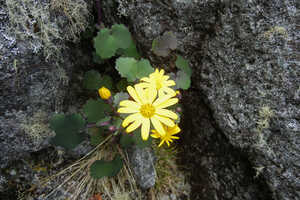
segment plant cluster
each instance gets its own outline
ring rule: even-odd
[[[116,59],[115,64],[115,68],[122,78],[117,81],[113,80],[111,76],[101,74],[95,70],[87,71],[84,77],[83,85],[86,89],[99,94],[98,99],[90,98],[83,107],[82,114],[78,113],[68,114],[57,114],[53,116],[50,122],[51,129],[55,131],[56,135],[52,141],[55,144],[70,149],[74,148],[84,140],[84,133],[88,133],[92,145],[96,146],[104,142],[111,142],[112,146],[124,148],[128,148],[133,145],[142,148],[151,145],[152,138],[160,140],[158,146],[162,146],[165,143],[169,146],[172,141],[179,138],[176,134],[180,133],[179,122],[181,109],[178,103],[181,96],[178,89],[188,89],[190,85],[190,78],[192,73],[187,60],[180,56],[175,54],[176,59],[172,65],[173,67],[167,70],[171,73],[167,74],[164,69],[153,68],[149,60],[141,57],[137,50],[135,43],[128,29],[124,25],[116,24],[109,28],[102,28],[94,39],[94,49],[95,47],[94,60],[97,63],[104,63],[106,59]],[[113,159],[108,161],[103,159],[94,161],[90,168],[90,175],[94,178],[98,178],[115,176],[119,172],[123,165],[122,157],[116,152]],[[169,32],[161,37],[153,41],[152,50],[157,56],[165,56],[174,52],[177,46],[177,41],[173,34]]]

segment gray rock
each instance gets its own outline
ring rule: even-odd
[[[155,156],[152,149],[147,147],[148,148],[144,148],[132,147],[132,148],[128,150],[129,157],[131,166],[130,166],[135,176],[137,182],[139,186],[143,189],[147,189],[152,187],[155,185],[156,173],[154,165],[155,165]]]
[[[132,31],[140,47],[154,62],[162,62],[152,55],[151,46],[153,39],[167,31],[172,31],[179,41],[179,51],[190,59],[193,67],[192,88],[183,95],[185,111],[182,137],[185,143],[184,148],[184,164],[194,169],[191,176],[193,199],[265,199],[286,200],[299,199],[299,170],[300,148],[299,144],[300,136],[299,131],[300,101],[299,97],[300,73],[299,44],[300,40],[299,23],[299,4],[294,1],[286,1],[274,0],[264,2],[260,1],[233,1],[223,0],[199,1],[195,0],[187,1],[178,0],[174,1],[151,1],[139,0],[133,1],[119,0],[119,13],[128,19]]]
[[[46,147],[49,145],[49,138],[53,137],[53,133],[49,128],[48,122],[53,112],[62,112],[64,106],[63,102],[68,93],[69,81],[75,65],[82,61],[74,61],[72,51],[68,50],[66,43],[66,39],[75,40],[76,35],[71,35],[65,30],[75,28],[76,24],[70,24],[65,14],[60,12],[53,4],[55,2],[59,4],[60,1],[53,1],[45,0],[41,1],[31,0],[26,1],[6,0],[0,0],[0,112],[0,167],[1,169],[9,166],[13,161],[27,157],[30,152],[34,152]],[[87,16],[87,4],[82,0],[72,1],[71,7],[75,18],[79,19],[80,25],[83,29],[73,29],[71,32],[76,34],[85,29],[88,21]],[[76,1],[80,10],[75,12]],[[62,22],[69,24],[61,26]]]

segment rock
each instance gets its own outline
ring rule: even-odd
[[[139,0],[133,1],[119,0],[119,14],[127,19],[133,34],[139,46],[152,61],[159,60],[151,52],[152,40],[168,31],[172,31],[177,38],[179,45],[178,49],[181,54],[190,59],[193,67],[192,88],[183,95],[185,113],[182,137],[184,141],[184,159],[183,164],[190,166],[193,170],[191,175],[193,199],[229,199],[233,197],[237,199],[263,199],[286,200],[299,199],[299,170],[300,148],[299,144],[300,116],[299,87],[300,67],[299,50],[300,34],[297,28],[299,3],[292,1],[273,0],[265,2],[216,0],[208,1],[151,1]]]
[[[0,83],[1,87],[0,106],[0,168],[6,168],[14,161],[28,156],[30,152],[34,152],[49,146],[49,140],[54,134],[49,128],[48,122],[53,112],[62,112],[64,106],[63,102],[68,93],[69,81],[74,69],[74,65],[79,63],[83,60],[74,61],[72,51],[68,50],[67,40],[75,41],[79,33],[85,29],[88,23],[88,5],[83,0],[67,1],[66,10],[62,10],[60,6],[60,1],[53,1],[45,0],[41,1],[31,0],[26,1],[6,0],[0,0]],[[73,17],[78,19],[80,24],[72,24],[67,16],[65,12],[72,12]]]
[[[155,166],[155,159],[154,154],[151,148],[147,147],[148,148],[144,148],[132,147],[132,148],[128,150],[129,157],[130,161],[130,166],[135,176],[137,182],[139,186],[143,189],[147,189],[153,187],[155,184],[156,174],[154,164]]]

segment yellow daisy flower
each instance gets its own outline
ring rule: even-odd
[[[127,117],[126,117],[122,123],[122,127],[127,127],[125,132],[131,132],[141,126],[141,134],[143,140],[147,140],[149,136],[150,128],[150,122],[157,131],[163,135],[165,135],[165,131],[163,127],[162,123],[168,126],[173,126],[176,124],[170,119],[176,119],[178,118],[177,114],[165,108],[175,104],[178,102],[178,98],[174,98],[170,95],[166,95],[157,97],[157,91],[154,87],[150,87],[145,90],[141,87],[137,85],[133,87],[128,85],[127,90],[129,94],[134,100],[125,100],[121,101],[119,105],[122,107],[118,109],[118,113],[132,113]]]
[[[179,134],[178,133],[182,130],[177,126],[179,125],[174,125],[176,126],[170,127],[164,126],[164,129],[166,133],[165,135],[161,135],[157,130],[151,130],[152,134],[151,133],[151,137],[156,138],[160,138],[161,140],[160,144],[158,145],[159,147],[164,143],[166,142],[168,146],[170,146],[170,142],[173,142],[173,139],[179,139],[179,137],[173,135]]]
[[[163,95],[164,94],[175,96],[176,94],[176,92],[172,89],[169,87],[176,85],[175,81],[171,80],[167,80],[169,79],[169,76],[165,75],[164,74],[165,71],[162,68],[160,71],[157,69],[152,73],[148,76],[150,77],[145,77],[141,79],[142,83],[139,83],[140,86],[144,88],[154,87],[155,88],[159,91],[159,96]]]

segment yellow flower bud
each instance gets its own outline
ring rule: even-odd
[[[110,90],[105,87],[101,87],[98,91],[99,94],[101,98],[106,100],[110,98],[111,97],[111,93]]]

